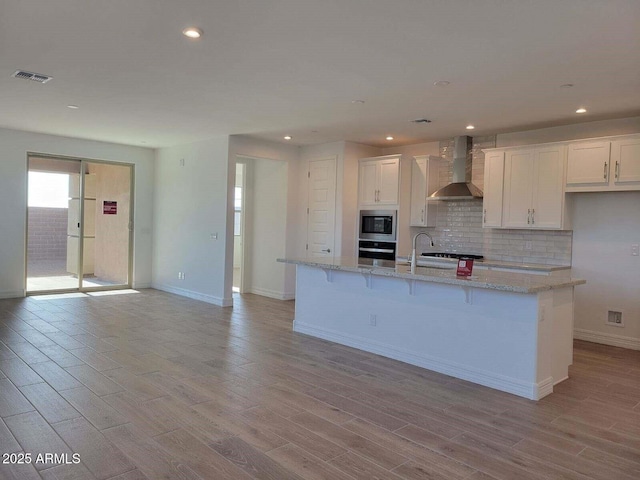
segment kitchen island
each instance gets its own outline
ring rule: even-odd
[[[296,297],[294,331],[346,345],[531,399],[537,400],[551,393],[554,385],[568,378],[568,366],[572,363],[573,319],[573,288],[585,282],[565,275],[553,276],[476,269],[470,278],[456,277],[455,270],[421,267],[412,275],[407,265],[385,268],[359,265],[356,258],[281,259],[277,261],[297,264]]]

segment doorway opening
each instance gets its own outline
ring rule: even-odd
[[[246,185],[246,176],[245,171],[246,165],[242,163],[236,163],[235,193],[234,200],[234,247],[232,291],[236,293],[243,292],[242,284],[243,276],[244,246],[244,212]]]
[[[132,256],[131,247],[133,209],[132,204],[133,166],[77,159],[66,159],[33,154],[28,156],[28,208],[27,212],[26,293],[31,294],[100,290],[131,287]]]

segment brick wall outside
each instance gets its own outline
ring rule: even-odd
[[[65,208],[51,208],[29,207],[28,212],[28,234],[27,253],[30,263],[34,261],[49,261],[62,260],[66,259],[67,233],[68,210]]]

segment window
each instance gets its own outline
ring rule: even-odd
[[[241,236],[241,218],[242,196],[242,187],[237,187],[236,185],[235,190],[234,213],[234,236]]]
[[[28,176],[29,183],[28,196],[28,207],[58,208],[68,208],[69,192],[69,174],[49,173],[33,171],[29,171]]]

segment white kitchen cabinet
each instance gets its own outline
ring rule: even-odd
[[[564,211],[564,169],[566,154],[566,146],[553,144],[548,146],[507,150],[505,159],[504,178],[503,213],[502,228],[555,229],[563,229]]]
[[[637,189],[640,189],[640,138],[636,137],[614,140],[611,145],[611,167],[614,171],[612,180],[617,187],[633,186]]]
[[[375,157],[360,160],[359,169],[359,202],[361,206],[397,205],[399,202],[398,198],[399,188],[399,163],[400,155],[389,155],[391,156]]]
[[[502,226],[503,196],[504,164],[505,151],[492,151],[485,154],[484,173],[483,212],[483,227],[489,227],[498,228]]]
[[[568,153],[566,192],[611,191],[640,190],[640,136],[626,136],[594,141],[577,142],[569,144]]]
[[[567,186],[578,185],[607,185],[608,183],[610,160],[610,141],[599,141],[595,142],[573,143],[568,145],[567,172]]]
[[[431,226],[435,226],[437,211],[437,202],[430,202],[425,199],[438,189],[438,169],[440,158],[431,156],[415,156],[412,162],[411,181],[410,226],[417,226],[422,227]]]

